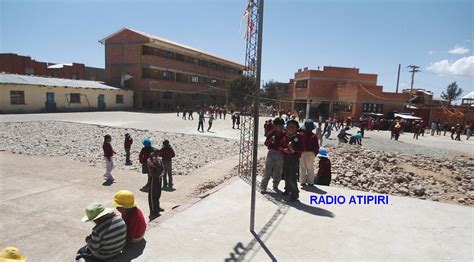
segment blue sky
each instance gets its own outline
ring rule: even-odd
[[[378,74],[379,83],[387,91],[395,91],[398,64],[402,63],[401,88],[409,88],[410,74],[406,66],[413,64],[421,66],[422,71],[415,76],[415,86],[434,91],[437,98],[448,84],[454,81],[467,92],[474,91],[473,20],[473,0],[267,0],[265,4],[262,79],[269,80],[288,81],[297,69],[305,67],[314,68],[325,65],[361,68],[361,72]],[[104,67],[104,47],[97,41],[123,27],[129,27],[210,52],[237,62],[244,63],[245,43],[240,27],[242,14],[246,4],[246,0],[226,0],[108,1],[73,0],[69,1],[17,0],[0,0],[0,52],[28,55],[39,61],[64,63],[77,62],[91,66]]]

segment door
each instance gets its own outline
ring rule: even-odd
[[[105,96],[103,94],[99,94],[98,97],[98,110],[100,111],[104,111],[106,107],[105,100]]]
[[[46,112],[54,112],[55,110],[55,97],[53,92],[47,92],[46,95]]]

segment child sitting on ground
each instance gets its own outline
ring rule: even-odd
[[[126,225],[127,229],[127,235],[126,240],[127,244],[140,242],[143,238],[145,233],[146,227],[146,223],[142,212],[137,206],[134,196],[133,192],[126,190],[121,190],[116,193],[114,199],[113,204],[122,215],[122,219],[123,219]]]

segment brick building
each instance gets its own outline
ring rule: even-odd
[[[105,70],[101,68],[87,67],[83,64],[79,63],[63,64],[36,61],[28,56],[24,56],[8,53],[6,54],[0,54],[0,72],[23,75],[46,76],[57,78],[73,79],[80,80],[105,81]]]
[[[309,116],[315,120],[320,114],[325,118],[330,116],[359,118],[363,113],[373,113],[386,114],[393,111],[403,111],[408,99],[407,94],[400,93],[384,92],[382,86],[377,85],[377,74],[370,74],[360,73],[358,68],[330,67],[326,66],[321,70],[309,70],[308,68],[300,69],[294,74],[294,79],[290,79],[290,99],[292,102],[292,108],[297,111],[302,110],[309,112]]]
[[[217,56],[152,35],[127,28],[123,28],[99,41],[105,46],[106,83],[115,86],[132,89],[135,93],[134,104],[136,108],[142,108],[160,110],[174,110],[177,106],[192,107],[207,104],[226,104],[227,90],[227,82],[242,74],[244,66],[238,63],[227,60]]]

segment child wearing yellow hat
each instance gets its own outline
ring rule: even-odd
[[[142,211],[138,208],[134,197],[134,193],[130,191],[126,190],[119,190],[115,195],[114,199],[113,204],[122,215],[122,218],[127,226],[127,238],[126,236],[127,243],[136,243],[142,240],[145,233],[146,227],[146,223]]]
[[[22,256],[18,248],[12,247],[5,247],[0,253],[0,262],[24,262],[28,259],[26,257]]]

